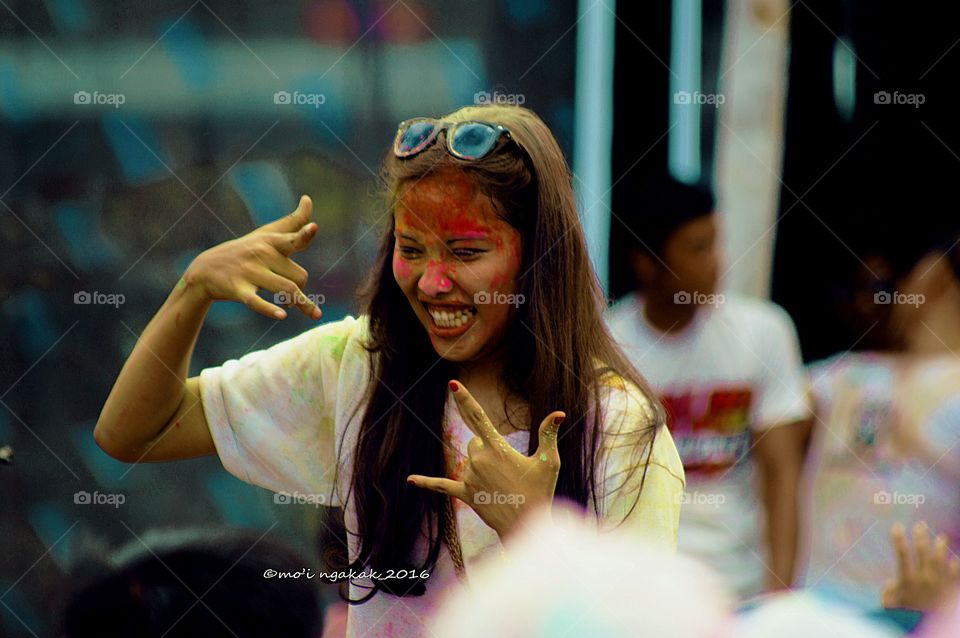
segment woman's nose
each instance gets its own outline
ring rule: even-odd
[[[423,275],[420,279],[418,285],[419,289],[426,295],[432,297],[438,296],[441,293],[449,292],[452,288],[452,282],[448,275],[448,269],[441,263],[430,260]]]

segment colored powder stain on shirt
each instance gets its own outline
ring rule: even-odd
[[[303,387],[297,387],[292,390],[293,394],[301,404],[307,402],[307,396]]]
[[[328,347],[331,349],[327,352],[332,358],[335,363],[339,364],[342,359],[347,340],[343,338],[343,335],[327,335],[321,339],[321,342],[325,348]]]

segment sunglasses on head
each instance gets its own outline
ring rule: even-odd
[[[450,122],[431,118],[415,118],[400,122],[394,144],[393,150],[396,157],[405,158],[418,154],[434,143],[441,131],[446,131],[445,139],[448,152],[459,159],[472,160],[480,159],[490,153],[502,135],[510,136],[509,130],[500,125],[479,121]]]

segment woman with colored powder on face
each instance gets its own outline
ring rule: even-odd
[[[94,432],[99,445],[113,457],[129,462],[178,459],[217,453],[226,469],[246,481],[297,499],[343,508],[349,546],[342,559],[350,606],[347,633],[351,636],[420,636],[443,591],[469,574],[471,565],[485,554],[503,554],[502,542],[523,527],[530,513],[564,497],[593,513],[601,528],[624,526],[669,548],[675,547],[684,475],[659,403],[611,338],[601,317],[606,301],[591,266],[576,209],[569,168],[552,133],[534,113],[520,106],[487,105],[460,109],[440,120],[421,118],[402,122],[383,171],[389,210],[376,263],[360,292],[362,312],[184,379],[205,313],[214,300],[238,300],[269,317],[284,311],[255,295],[259,288],[286,293],[305,314],[318,318],[320,312],[302,295],[307,273],[289,257],[308,246],[316,233],[307,196],[293,214],[199,255],[143,334],[111,392]]]

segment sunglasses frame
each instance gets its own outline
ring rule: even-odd
[[[495,148],[499,139],[505,135],[509,138],[513,139],[508,129],[502,125],[481,120],[473,120],[453,122],[426,117],[417,117],[400,122],[393,146],[394,155],[399,158],[406,158],[414,156],[422,152],[435,143],[441,131],[446,131],[445,140],[448,153],[459,159],[469,161],[476,160],[486,156]],[[463,125],[480,124],[495,130],[497,136],[490,148],[483,154],[479,156],[471,156],[463,154],[453,148],[453,142],[457,129]],[[430,135],[417,145],[406,151],[400,151],[399,146],[403,135],[417,122],[429,122],[434,124],[434,128]]]

